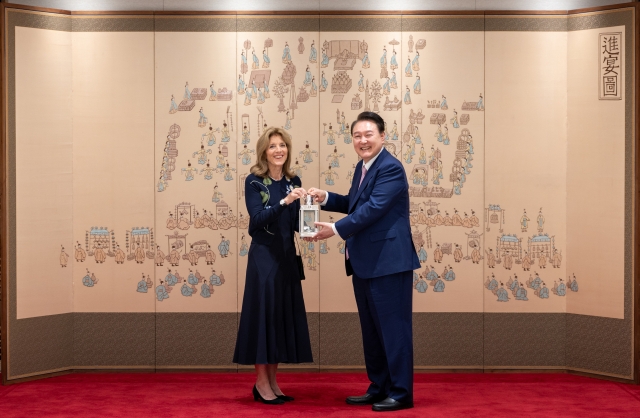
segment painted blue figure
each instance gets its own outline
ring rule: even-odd
[[[420,94],[421,92],[421,83],[420,78],[417,74],[417,78],[415,82],[413,87],[415,95],[416,94]]]
[[[263,50],[263,68],[268,68],[270,64],[270,59],[266,51],[267,50]]]
[[[257,87],[255,83],[256,82],[252,82],[252,98],[257,98]]]
[[[345,144],[349,144],[352,143],[352,138],[349,124],[347,124],[346,127],[344,134],[344,142]]]
[[[455,273],[451,267],[450,267],[447,273],[445,274],[444,275],[443,279],[447,281],[451,281],[455,280],[456,276]]]
[[[396,53],[394,49],[390,62],[390,67],[391,69],[395,69],[398,68],[398,64],[396,56]]]
[[[191,181],[194,179],[193,175],[195,170],[196,172],[197,170],[191,167],[191,163],[189,161],[188,163],[188,167],[186,168],[182,168],[181,171],[185,173],[185,181]]]
[[[321,87],[321,91],[327,90],[326,89],[328,85],[328,82],[325,77],[324,74],[324,72],[322,72],[321,77],[321,81],[320,85]]]
[[[242,160],[242,164],[245,165],[249,165],[251,162],[251,157],[249,153],[247,153],[243,155]]]
[[[215,269],[214,271],[213,269],[212,274],[209,279],[210,284],[214,286],[221,286],[222,284],[221,277],[215,274]]]
[[[201,296],[204,298],[209,298],[211,297],[211,293],[208,285],[205,280],[201,287],[200,297]]]
[[[407,164],[411,164],[412,162],[412,157],[414,153],[411,150],[411,148],[408,148],[405,154],[405,161]]]
[[[496,294],[498,297],[498,302],[508,302],[509,300],[508,294],[507,290],[502,287],[497,290]]]
[[[327,242],[324,240],[323,239],[320,243],[320,248],[319,252],[322,254],[327,254],[328,252],[327,246]]]
[[[183,99],[191,100],[191,94],[189,89],[188,82],[187,82],[185,86],[185,91]]]
[[[241,59],[242,63],[246,65],[247,63],[247,59],[245,55],[244,56],[244,52],[242,52],[241,55]]]
[[[432,281],[437,279],[438,277],[437,273],[435,271],[433,266],[431,266],[431,270],[427,273],[426,277],[428,281]]]
[[[420,263],[426,263],[428,256],[426,251],[422,245],[417,253]]]
[[[414,129],[414,139],[416,144],[422,144],[421,139],[421,135],[420,137],[419,131],[417,126],[415,126]]]
[[[462,194],[461,193],[460,181],[458,180],[454,182],[454,194],[458,195]]]
[[[487,286],[487,289],[491,291],[492,291],[498,288],[498,283],[496,279],[494,278],[492,278],[492,279]]]
[[[137,288],[137,292],[143,293],[147,293],[148,290],[147,283],[143,278],[140,282],[138,282]]]
[[[413,61],[412,62],[412,66],[413,70],[418,71],[419,71],[419,53],[420,52],[416,51],[416,55]]]
[[[458,122],[457,116],[457,112],[454,108],[454,115],[451,121],[453,128],[459,128],[460,126]]]
[[[579,289],[577,281],[574,276],[573,282],[572,280],[570,286],[571,291],[576,292],[578,292]]]
[[[173,94],[171,97],[171,102],[170,109],[169,113],[174,113],[178,111],[178,106],[175,101],[174,98]]]
[[[368,51],[365,51],[364,55],[362,59],[362,68],[366,68],[365,69],[370,67],[370,61],[368,55]]]
[[[533,279],[529,285],[529,287],[535,290],[539,289],[542,283],[542,281],[540,277],[539,277],[536,272],[536,277]]]
[[[390,87],[393,89],[397,88],[398,84],[397,83],[397,79],[396,74],[394,71],[390,80]]]
[[[411,104],[411,100],[410,91],[408,87],[407,86],[404,98],[404,103],[407,104]]]
[[[285,45],[283,52],[282,58],[282,62],[286,64],[287,63],[291,62],[291,58],[290,49],[287,42]]]
[[[466,181],[466,175],[463,170],[463,172],[460,173],[460,182],[462,188],[462,184]]]
[[[224,238],[226,237],[222,236],[221,241],[218,247],[221,257],[225,258],[226,257],[228,256],[230,247],[230,240]]]
[[[517,289],[516,294],[516,300],[528,301],[527,295],[527,291],[524,286],[521,286]]]
[[[235,171],[235,167],[234,169],[231,169],[228,163],[227,162],[224,172],[224,180],[227,181],[232,181],[233,179],[231,172],[232,170],[234,171]]]
[[[251,89],[247,88],[245,92],[245,98],[244,105],[251,105],[252,98],[252,94]]]
[[[214,86],[214,85],[213,81],[210,86],[210,100],[213,101],[217,100],[217,94],[216,90]]]
[[[315,248],[314,242],[310,241],[309,243],[308,241],[308,251],[313,252]]]
[[[409,77],[412,77],[412,73],[411,62],[410,58],[408,58],[408,62],[405,68],[405,75]]]
[[[549,298],[549,290],[545,285],[543,282],[541,289],[539,291],[539,297],[542,299]]]
[[[443,138],[443,141],[444,145],[449,145],[450,141],[449,135],[448,132],[448,128],[446,124],[445,126],[445,131],[442,138]]]
[[[82,278],[82,282],[84,286],[91,287],[95,286],[94,285],[94,282],[91,277],[88,271],[87,270],[87,274]]]
[[[221,142],[230,142],[230,135],[229,130],[227,127],[227,123],[225,122],[223,122],[223,128],[221,134]]]
[[[315,47],[314,41],[313,40],[310,49],[309,63],[316,63],[317,61],[317,50]]]
[[[164,177],[164,175],[159,178],[158,187],[158,192],[161,192],[165,190],[166,188],[166,184],[167,184],[163,177]]]
[[[158,301],[161,301],[170,297],[165,287],[162,283],[160,285],[156,287],[156,296]]]
[[[246,256],[248,253],[248,246],[246,242],[244,242],[244,236],[243,234],[241,241],[242,242],[239,253],[240,256]]]
[[[265,79],[264,84],[264,97],[266,98],[270,97],[268,85],[267,81]]]
[[[383,54],[381,58],[380,59],[380,63],[381,67],[386,67],[387,63],[386,55],[387,55],[386,47],[387,46],[383,47]]]
[[[519,286],[518,281],[516,280],[514,280],[509,287],[509,290],[513,291],[517,289]]]
[[[185,283],[184,282],[181,288],[181,293],[182,295],[187,297],[191,297],[193,293],[193,289],[192,289]]]
[[[426,153],[424,150],[424,148],[422,145],[420,153],[419,162],[421,164],[427,164]]]
[[[243,94],[245,91],[245,84],[240,75],[238,78],[238,86],[237,88],[238,94]]]
[[[329,63],[329,58],[324,48],[322,50],[322,56],[321,67],[327,67]]]
[[[262,91],[263,90],[258,89],[258,104],[261,104],[265,102],[265,97]]]
[[[479,99],[477,103],[476,108],[478,110],[484,110],[483,97],[481,93],[479,96]]]
[[[303,82],[303,85],[307,86],[311,84],[312,76],[311,72],[310,71],[309,66],[306,67],[305,78]]]
[[[566,286],[561,280],[556,290],[557,295],[560,296],[565,296],[566,294]]]
[[[291,128],[291,120],[289,115],[289,111],[287,111],[286,114],[286,122],[284,128],[286,130],[292,129]]]
[[[433,291],[436,292],[444,292],[445,286],[444,282],[442,280],[438,279],[437,280],[433,287]]]
[[[252,51],[253,69],[255,69],[259,68],[259,60],[257,56],[255,55],[255,51]]]
[[[442,94],[442,99],[440,105],[441,110],[445,110],[448,109],[448,106],[446,97],[443,95]]]
[[[382,90],[383,94],[388,95],[390,94],[390,78],[387,77],[387,81],[383,84],[383,86]]]
[[[310,96],[315,97],[317,94],[317,86],[315,82],[315,77],[312,77],[310,93]]]
[[[197,278],[191,270],[188,276],[187,280],[189,284],[194,285],[198,284],[198,280]]]
[[[420,280],[416,285],[415,287],[418,292],[420,293],[424,293],[427,291],[428,287],[427,283],[423,280]]]
[[[360,70],[360,72],[358,84],[358,90],[362,92],[363,91],[365,90],[364,80],[364,76]]]
[[[418,274],[418,273],[414,271],[413,274],[413,283],[414,289],[421,277]]]
[[[173,286],[177,283],[178,279],[178,278],[169,271],[169,272],[165,278],[165,280],[168,286]]]

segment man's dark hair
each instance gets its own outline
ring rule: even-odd
[[[385,131],[385,124],[383,119],[376,113],[366,111],[368,112],[363,112],[358,115],[356,120],[351,124],[351,133],[353,136],[353,129],[356,124],[361,121],[370,121],[376,124],[377,127],[380,134],[383,134]]]

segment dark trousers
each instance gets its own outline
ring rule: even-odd
[[[412,330],[412,291],[413,271],[399,273],[368,279],[361,279],[354,274],[352,280],[361,325],[365,360],[368,377],[371,383],[367,392],[372,395],[386,395],[400,402],[413,402],[413,353]]]

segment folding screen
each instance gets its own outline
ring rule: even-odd
[[[232,359],[249,247],[248,214],[244,205],[244,180],[255,160],[255,144],[265,126],[282,126],[293,138],[294,168],[304,184],[346,194],[358,159],[352,147],[350,124],[362,110],[376,111],[387,121],[385,148],[404,163],[410,188],[412,236],[422,265],[414,274],[414,340],[416,369],[569,369],[632,378],[632,304],[635,125],[635,8],[565,15],[288,15],[70,15],[4,8],[5,173],[6,179],[3,268],[5,275],[6,381],[68,369],[237,369]],[[326,369],[363,367],[358,319],[351,284],[343,269],[344,242],[335,236],[325,242],[301,243],[307,278],[303,285],[315,363],[296,367]],[[337,220],[343,215],[321,212],[323,221]]]

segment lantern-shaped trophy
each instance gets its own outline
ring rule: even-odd
[[[306,198],[306,204],[300,206],[299,227],[300,237],[313,237],[318,231],[317,227],[315,226],[315,222],[319,222],[319,205],[312,205],[312,196],[308,195]]]

